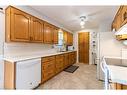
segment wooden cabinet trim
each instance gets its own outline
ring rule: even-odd
[[[12,63],[7,61],[4,61],[4,88],[7,89],[16,89],[16,63]]]

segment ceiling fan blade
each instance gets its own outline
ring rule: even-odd
[[[86,15],[89,16],[94,16],[99,15],[104,11],[100,10],[98,11],[97,11],[93,13]]]

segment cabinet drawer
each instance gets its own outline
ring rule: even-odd
[[[60,60],[59,62],[59,59],[56,63],[56,69],[58,67],[62,67],[63,65],[63,59],[62,61]]]
[[[56,61],[50,61],[42,63],[42,70],[48,71],[46,70],[48,70],[56,68],[55,67],[55,66],[54,62]]]
[[[56,69],[56,73],[58,73],[62,71],[64,69],[61,67],[57,67]]]
[[[55,56],[51,56],[47,57],[44,57],[42,58],[42,62],[47,62],[48,61],[55,60]]]
[[[56,59],[63,59],[63,55],[58,55],[57,54]]]
[[[56,68],[60,68],[59,67],[63,68],[63,63],[61,64],[56,64]]]
[[[47,80],[53,76],[54,75],[54,71],[52,70],[51,70],[47,72],[42,72],[43,76],[42,77],[42,82],[46,81]]]

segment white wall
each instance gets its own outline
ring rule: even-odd
[[[121,42],[121,41],[116,40],[115,36],[113,32],[100,32],[100,57],[105,56],[109,56],[113,57],[111,56],[115,57],[113,56],[117,57],[121,57],[122,48],[124,48],[124,46]]]
[[[4,18],[4,14],[0,12],[0,88],[1,90],[4,86],[3,82],[4,84],[4,70],[3,72],[4,68],[4,63],[2,59],[3,57],[3,50],[4,36],[4,32],[5,30],[4,25],[5,23]]]
[[[22,55],[26,56],[24,55],[33,55],[38,53],[38,54],[42,53],[42,54],[46,52],[56,51],[56,49],[52,48],[52,45],[48,44],[43,44],[39,43],[41,44],[31,43],[5,43],[4,46],[4,56],[7,57],[24,56]]]
[[[83,30],[74,32],[74,39],[73,43],[74,41],[74,46],[77,51],[77,62],[79,62],[78,57],[78,33],[81,32],[90,32],[90,39],[89,42],[90,40],[89,45],[90,45],[89,52],[89,64],[92,64],[92,50],[93,52],[91,44],[92,42],[92,33],[94,32],[98,32],[98,30],[96,29],[85,29]]]

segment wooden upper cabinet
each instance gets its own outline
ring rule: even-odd
[[[127,6],[125,6],[127,5],[123,6],[121,11],[122,17],[122,25],[123,25],[127,23]]]
[[[63,33],[63,38],[65,43],[67,44],[67,32],[65,30]]]
[[[44,20],[39,19],[16,8],[11,6],[10,6],[6,9],[5,13],[6,11],[5,17],[6,15],[6,42],[12,42],[10,41],[15,42],[38,42],[42,43],[43,42],[49,44],[54,44],[52,43],[57,44],[58,42],[58,32],[59,28],[53,25],[43,21]]]
[[[31,19],[31,28],[30,41],[35,42],[43,42],[43,21],[34,17],[32,18]]]
[[[113,21],[112,25],[112,29],[115,29],[117,31],[124,25],[127,23],[127,7],[125,4],[124,6],[120,6],[120,7]],[[119,40],[123,40],[127,39],[127,35],[125,34],[123,35],[118,35],[115,37]]]
[[[70,33],[70,44],[73,45],[73,35],[74,34]]]
[[[58,28],[54,26],[53,29],[53,42],[54,44],[58,44],[58,34],[59,28]]]
[[[116,20],[116,30],[118,30],[121,26],[122,20],[121,22],[121,17],[122,17],[120,13],[118,15],[117,13]]]
[[[127,6],[120,6],[120,7],[113,21],[112,26],[112,30],[114,27],[116,31],[125,24],[127,23]]]
[[[69,32],[67,32],[67,45],[73,45],[73,34]]]
[[[44,43],[51,44],[53,43],[53,28],[51,24],[45,22],[44,25]]]
[[[30,26],[30,16],[27,14],[19,10],[12,7],[8,7],[6,10],[6,41],[18,41],[25,42],[29,41]]]

